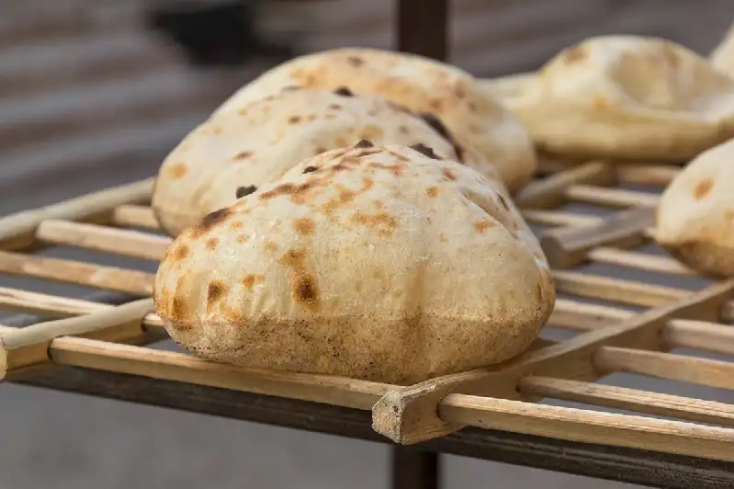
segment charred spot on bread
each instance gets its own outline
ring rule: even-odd
[[[240,160],[248,158],[254,154],[250,151],[242,151],[238,153],[231,159],[236,160]]]
[[[505,210],[509,211],[509,206],[505,199],[501,194],[497,194],[501,204],[505,209]]]
[[[257,187],[253,185],[248,185],[250,186],[243,186],[237,187],[236,192],[236,198],[239,199],[244,197],[253,193],[257,190]]]
[[[198,237],[208,232],[218,224],[226,220],[232,213],[231,209],[227,208],[222,208],[208,214],[196,225],[192,228],[192,233],[193,237]]]
[[[432,159],[440,160],[441,159],[433,150],[433,149],[421,143],[409,146],[410,148]]]
[[[346,86],[342,86],[338,88],[333,92],[337,95],[347,97],[351,97],[354,95],[352,91],[347,87]]]
[[[420,114],[420,118],[425,122],[440,135],[451,144],[459,160],[462,161],[463,155],[463,150],[455,140],[450,132],[439,118],[433,114],[428,112]]]
[[[353,66],[356,67],[360,66],[364,64],[364,60],[361,57],[352,55],[354,56],[349,56],[347,59],[348,63]]]
[[[365,139],[360,139],[354,146],[354,148],[367,148],[374,147],[374,145],[372,142]]]
[[[303,171],[302,173],[305,174],[317,171],[318,169],[318,167],[312,166],[307,166]]]
[[[222,282],[217,280],[213,280],[208,284],[207,293],[207,304],[211,305],[217,302],[223,298],[225,294],[227,289],[226,285]]]
[[[712,188],[714,183],[711,178],[705,178],[697,183],[694,189],[693,195],[696,200],[702,199],[708,195]]]

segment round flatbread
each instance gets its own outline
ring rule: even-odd
[[[734,81],[714,68],[706,59],[677,44],[659,38],[626,36],[604,36],[590,39],[564,50],[547,63],[537,74],[515,83],[511,80],[485,84],[485,91],[500,97],[526,127],[538,147],[551,153],[572,157],[607,157],[613,160],[639,159],[681,162],[694,157],[709,148],[734,136]]]
[[[552,276],[537,241],[506,194],[503,186],[458,163],[442,159],[430,147],[390,145],[374,147],[362,146],[330,151],[304,161],[275,182],[269,183],[232,205],[212,213],[177,237],[168,249],[156,275],[154,294],[156,309],[172,338],[189,351],[213,361],[284,371],[334,375],[404,384],[493,364],[517,356],[529,347],[554,308],[555,294]]]
[[[327,150],[350,146],[364,138],[374,143],[425,144],[442,156],[451,159],[458,159],[450,138],[443,137],[441,128],[436,121],[417,116],[377,96],[366,94],[357,95],[344,88],[334,91],[311,89],[285,90],[252,103],[235,111],[217,114],[191,132],[167,157],[160,168],[151,204],[161,225],[171,236],[175,236],[210,212],[230,204],[243,195],[278,177],[304,159]],[[485,175],[497,177],[493,166],[474,154],[466,154],[467,164],[483,171]]]
[[[301,56],[268,71],[238,91],[217,110],[221,112],[235,111],[253,101],[277,92],[287,86],[318,87],[334,89],[345,85],[356,92],[374,93],[419,113],[431,113],[442,121],[462,149],[473,147],[485,160],[494,164],[507,187],[514,192],[526,184],[531,178],[537,166],[534,148],[526,131],[512,115],[483,90],[471,75],[455,67],[419,56],[365,48],[342,48]]]
[[[731,77],[734,77],[734,23],[733,23],[722,40],[711,53],[710,56],[711,63],[718,69]]]
[[[683,263],[703,274],[718,277],[734,277],[734,139],[705,152],[691,162],[668,186],[658,202],[655,240]]]

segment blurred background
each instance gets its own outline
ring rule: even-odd
[[[80,194],[154,175],[166,154],[232,92],[266,68],[298,54],[340,46],[394,47],[393,0],[249,1],[174,2],[134,0],[0,0],[0,214],[41,206]],[[4,384],[0,389],[0,489],[63,488],[292,488],[386,488],[389,480],[389,449],[382,445]],[[453,0],[452,62],[478,76],[495,76],[534,69],[562,48],[592,35],[622,33],[655,35],[673,40],[707,55],[734,20],[734,3],[730,0],[522,0]],[[632,486],[455,457],[444,457],[444,487],[505,489],[530,487],[619,489]],[[58,285],[46,291],[81,297],[89,291]],[[32,287],[33,283],[2,277],[0,285]],[[699,392],[682,392],[671,386],[672,392],[709,397]],[[118,264],[115,260],[103,256],[96,262]]]

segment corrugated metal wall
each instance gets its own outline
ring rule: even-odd
[[[0,195],[0,213],[26,206],[30,197],[26,189],[35,189],[33,203],[49,202],[80,191],[153,174],[162,157],[191,128],[206,117],[226,96],[264,67],[256,65],[222,73],[203,73],[190,70],[175,50],[141,27],[142,1],[58,0],[5,0],[0,3]],[[489,76],[532,69],[566,45],[597,33],[643,33],[668,37],[706,53],[734,18],[734,0],[453,0],[453,62],[475,74]],[[299,32],[300,48],[308,51],[348,45],[393,46],[392,0],[325,0],[318,2],[287,2],[263,7],[263,28],[277,35]]]

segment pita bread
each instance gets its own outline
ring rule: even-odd
[[[504,104],[511,109],[525,126],[540,149],[556,154],[571,157],[607,157],[614,160],[641,159],[664,161],[685,161],[734,135],[734,81],[712,67],[706,59],[683,47],[663,39],[631,36],[605,36],[593,38],[564,50],[545,65],[536,75],[484,84],[485,92],[499,96]]]
[[[703,153],[689,164],[668,186],[658,202],[655,236],[657,242],[683,263],[703,274],[719,277],[734,277],[734,163],[734,139]]]
[[[711,62],[716,68],[734,78],[734,23],[733,23],[722,40],[711,53],[710,58]]]
[[[371,147],[365,146],[333,150],[305,160],[278,180],[212,214],[174,239],[157,271],[154,290],[156,308],[174,341],[196,354],[213,361],[284,371],[335,375],[405,384],[503,361],[522,353],[536,337],[554,307],[555,292],[550,271],[539,244],[500,185],[457,163],[442,159],[429,148],[394,145]]]
[[[233,203],[240,188],[240,195],[279,176],[303,159],[328,150],[352,145],[361,139],[367,139],[376,144],[387,142],[410,145],[420,143],[432,147],[436,153],[450,159],[457,158],[451,142],[424,120],[374,95],[353,95],[343,89],[337,92],[315,90],[288,90],[252,103],[240,110],[215,115],[188,135],[170,154],[161,165],[151,204],[161,225],[173,237],[187,227],[196,223],[208,213]],[[469,165],[484,169],[483,174],[497,176],[493,167],[481,159],[466,155]]]
[[[495,165],[503,181],[512,192],[516,191],[530,180],[537,166],[532,142],[522,125],[494,99],[486,95],[472,76],[460,69],[419,56],[365,48],[343,48],[301,56],[272,69],[239,90],[219,108],[219,112],[233,111],[253,101],[277,92],[288,86],[319,87],[331,89],[347,86],[356,92],[374,93],[419,113],[432,113],[442,121],[462,148],[472,147],[486,160]]]

